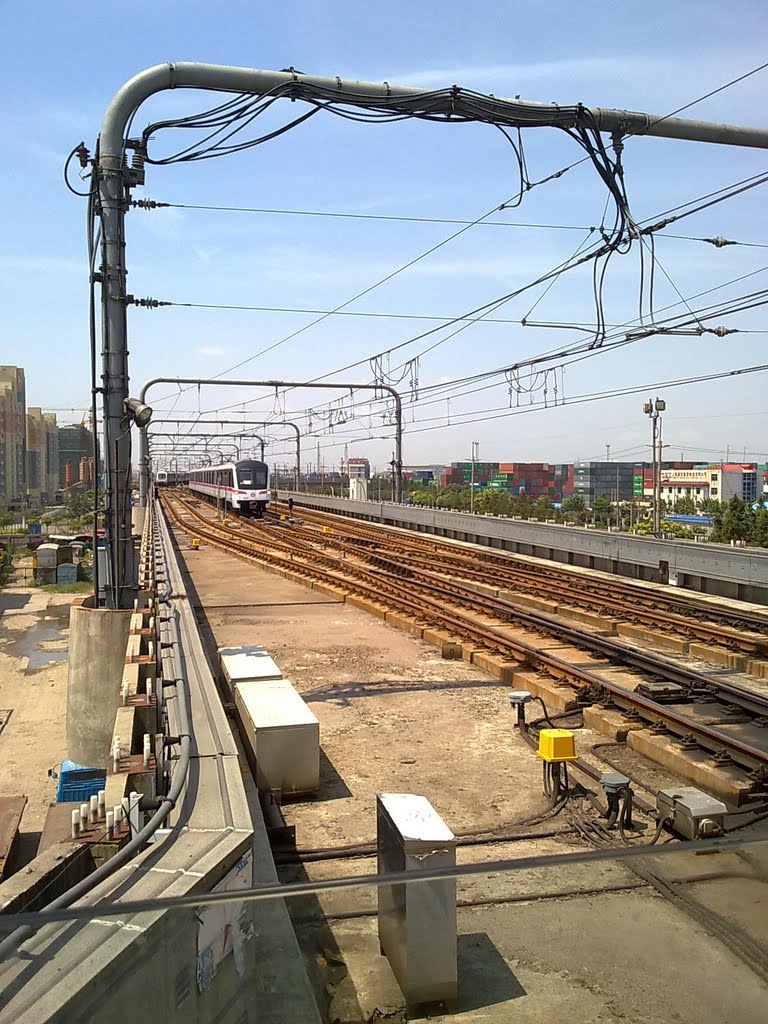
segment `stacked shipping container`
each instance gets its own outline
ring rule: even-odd
[[[477,488],[488,487],[499,490],[505,490],[516,495],[526,495],[532,498],[547,497],[553,502],[560,502],[573,491],[573,466],[569,464],[527,463],[499,463],[475,462],[474,479]],[[444,487],[455,485],[468,487],[473,477],[471,462],[456,462],[439,477],[440,485]]]

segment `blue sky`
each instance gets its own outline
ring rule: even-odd
[[[438,88],[455,84],[498,95],[667,113],[764,61],[768,28],[760,0],[723,4],[711,2],[645,3],[640,16],[627,5],[598,2],[534,4],[392,2],[386,5],[293,3],[282,7],[253,3],[137,2],[125,7],[45,0],[24,6],[0,0],[4,26],[0,66],[2,248],[0,252],[3,362],[26,367],[28,404],[56,409],[61,420],[78,420],[88,401],[84,203],[63,188],[61,170],[66,153],[83,138],[92,147],[110,96],[138,70],[167,60],[196,60]],[[321,114],[283,137],[242,155],[199,163],[147,169],[147,184],[134,195],[176,203],[474,220],[516,192],[514,154],[491,126],[405,123],[366,126]],[[330,310],[457,231],[452,225],[169,209],[128,215],[129,292],[172,301]],[[572,405],[574,397],[764,363],[767,334],[745,334],[649,339],[569,368],[558,384],[566,405],[519,415],[530,397],[518,398],[517,413],[473,424],[465,421],[510,407],[509,385],[444,402],[407,404],[405,462],[439,462],[468,457],[471,440],[479,440],[482,459],[569,461],[612,453],[642,458],[649,431],[640,395]],[[584,164],[527,194],[521,207],[495,216],[505,224],[474,227],[348,308],[352,311],[454,317],[522,285],[566,259],[600,221],[607,192],[590,165]],[[220,373],[310,322],[310,314],[174,308],[128,311],[132,390],[154,375],[208,376]],[[747,451],[768,459],[765,374],[657,391],[669,402],[665,428],[671,454],[695,458]],[[650,139],[628,140],[624,160],[632,213],[638,221],[768,168],[768,152]],[[238,377],[310,379],[395,345],[434,325],[427,321],[331,316],[238,370]],[[578,332],[502,324],[474,325],[425,356],[417,369],[420,388],[514,362],[577,341]],[[697,293],[768,266],[768,248],[712,245],[658,236],[657,308]],[[306,410],[328,401],[320,392],[292,391],[278,404],[270,393],[219,388],[169,397],[174,389],[153,391],[156,408],[183,414],[238,404],[251,418],[285,416],[306,423]],[[765,186],[682,222],[670,231],[767,245]],[[326,463],[338,462],[343,448],[383,465],[392,449],[381,405],[371,420],[358,405],[354,419],[319,438]],[[765,126],[766,71],[693,107],[686,116]],[[589,271],[576,271],[558,280],[529,317],[544,322],[585,322],[594,319]],[[636,251],[612,261],[604,290],[607,321],[619,325],[637,316],[639,261]],[[524,132],[529,175],[535,181],[579,158],[575,143],[552,128]],[[159,95],[140,110],[135,126],[211,107],[217,97],[183,91]],[[748,331],[768,330],[766,313],[760,308],[711,322]],[[541,288],[502,306],[496,316],[516,320],[526,317]],[[712,297],[726,299],[767,286],[764,271]],[[157,152],[170,152],[180,137],[166,133],[156,139]],[[369,364],[339,376],[370,381]],[[288,461],[289,444],[274,443],[272,457]],[[279,104],[270,127],[295,114]],[[407,358],[431,344],[429,339],[402,350]],[[562,225],[558,230],[512,224]]]

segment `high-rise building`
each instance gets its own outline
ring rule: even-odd
[[[64,489],[67,485],[67,464],[71,465],[72,483],[79,481],[79,469],[82,458],[91,458],[93,454],[93,436],[90,430],[80,423],[58,427],[59,466],[58,475],[60,488]]]
[[[27,450],[26,454],[27,468],[27,498],[31,504],[51,503],[58,488],[58,436],[55,413],[45,413],[38,407],[30,407],[27,411]]]
[[[8,402],[6,389],[0,384],[0,505],[7,504],[6,497],[6,485],[5,462],[6,447],[5,432],[6,407]]]
[[[55,413],[44,413],[43,417],[46,424],[46,476],[44,488],[48,501],[52,502],[56,493],[60,489],[59,478],[59,443],[57,419]]]
[[[26,403],[24,370],[20,367],[1,365],[0,370],[0,390],[3,394],[2,415],[0,422],[0,442],[4,449],[4,471],[3,492],[0,499],[5,506],[22,507],[26,501]]]
[[[79,481],[83,486],[85,490],[93,487],[94,477],[94,461],[92,456],[84,456],[80,459],[79,468]]]

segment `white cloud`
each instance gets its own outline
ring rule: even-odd
[[[228,353],[228,349],[222,346],[212,345],[207,346],[201,346],[198,351],[200,355],[207,357],[220,357],[225,355]]]

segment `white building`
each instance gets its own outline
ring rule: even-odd
[[[349,458],[347,462],[347,471],[350,481],[357,479],[366,481],[370,479],[370,464],[368,458]]]
[[[694,469],[662,469],[660,481],[660,495],[662,500],[672,503],[682,498],[691,498],[696,504],[711,498],[725,504],[735,495],[749,502],[757,501],[757,468],[755,464],[725,464],[702,467]]]

